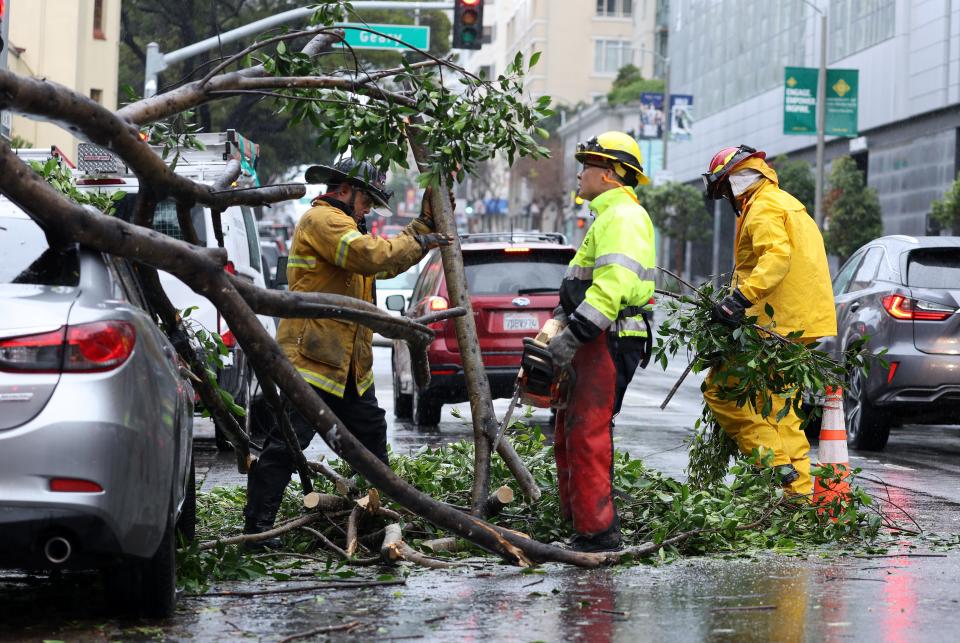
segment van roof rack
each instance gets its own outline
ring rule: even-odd
[[[174,173],[199,182],[208,184],[218,179],[222,174],[228,160],[233,159],[240,160],[242,170],[239,182],[243,184],[259,185],[256,168],[259,157],[259,145],[240,135],[235,130],[229,129],[224,132],[199,134],[195,138],[203,145],[203,149],[181,148],[177,151],[179,155]],[[133,178],[133,174],[123,161],[109,150],[90,143],[80,143],[78,147],[79,164],[78,175],[85,176],[117,175]],[[150,146],[159,156],[163,154],[163,146]]]
[[[45,162],[52,158],[56,158],[65,163],[70,169],[75,169],[76,167],[66,154],[56,145],[52,145],[48,148],[17,148],[13,150],[17,156],[26,161],[36,161]]]
[[[538,241],[563,245],[567,244],[566,236],[561,233],[553,232],[519,231],[505,231],[501,232],[491,232],[469,233],[460,235],[461,241],[478,242],[508,242],[512,243],[523,242]]]

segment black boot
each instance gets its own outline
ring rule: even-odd
[[[259,460],[255,462],[248,475],[247,503],[244,509],[245,522],[244,527],[244,534],[257,534],[272,530],[283,496],[284,491],[291,477],[289,466],[284,458],[286,454],[277,447],[287,448],[268,438],[267,444]],[[256,541],[245,543],[245,548],[251,551],[262,551],[268,549],[278,549],[282,546],[279,538],[273,538],[263,541]]]
[[[619,551],[622,547],[622,540],[618,516],[612,525],[606,531],[596,534],[584,534],[578,533],[571,537],[567,542],[567,548],[572,550],[586,553]]]

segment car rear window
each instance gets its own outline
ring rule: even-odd
[[[0,263],[0,284],[26,284],[52,286],[79,286],[79,261],[77,245],[72,243],[61,246],[51,246],[44,232],[33,220],[3,217],[0,221],[0,248],[3,248],[3,259]]]
[[[154,217],[154,229],[177,240],[185,240],[177,217],[175,200],[165,200],[158,203]],[[196,232],[200,245],[206,245],[206,227],[204,217],[204,210],[202,206],[194,206],[190,211],[193,227]]]
[[[938,248],[934,249],[915,250],[909,254],[907,274],[907,286],[914,287],[954,289],[960,288],[960,248]]]
[[[476,295],[516,295],[522,290],[529,292],[539,289],[546,290],[558,290],[569,262],[573,255],[559,252],[551,252],[509,253],[501,251],[488,253],[465,253],[464,258],[466,276],[470,293]]]

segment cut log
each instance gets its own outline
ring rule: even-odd
[[[304,496],[303,501],[305,507],[309,509],[317,509],[323,512],[334,512],[343,510],[349,507],[349,500],[340,496],[336,496],[331,494],[323,494],[314,491]]]
[[[399,523],[390,523],[385,529],[385,535],[380,550],[380,556],[384,563],[392,565],[403,558],[401,553],[402,537],[402,531]]]
[[[487,499],[484,506],[484,515],[489,516],[494,516],[499,514],[507,504],[511,503],[514,499],[514,491],[509,487],[505,485],[495,490]]]
[[[455,537],[447,537],[431,540],[423,541],[422,545],[434,552],[445,552],[452,553],[460,551],[462,548],[457,538]]]

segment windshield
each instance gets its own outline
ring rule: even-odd
[[[62,247],[51,247],[42,229],[31,219],[0,217],[0,246],[3,250],[3,258],[0,262],[0,284],[25,284],[55,286],[77,286],[79,282],[79,263],[77,245],[72,243]]]
[[[521,255],[508,255],[504,253],[497,253],[465,256],[466,265],[465,270],[470,293],[480,295],[516,295],[523,291],[528,294],[554,292],[558,291],[571,256],[556,252]]]
[[[960,248],[937,248],[939,249],[916,250],[910,253],[908,265],[907,280],[907,286],[914,287],[948,289],[955,289],[960,288]]]
[[[378,289],[412,290],[417,280],[419,272],[415,267],[392,278],[386,279],[377,279],[376,284]]]

